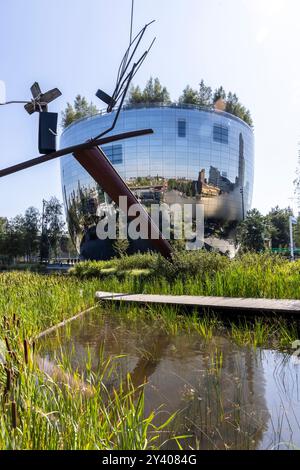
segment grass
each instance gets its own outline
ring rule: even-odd
[[[156,255],[146,254],[112,260],[108,262],[91,262],[81,263],[72,268],[69,276],[54,275],[44,276],[28,272],[0,273],[0,401],[3,408],[0,414],[0,449],[158,449],[161,435],[170,424],[169,419],[158,428],[155,424],[155,413],[151,412],[145,417],[143,387],[135,389],[128,378],[115,388],[105,388],[107,374],[113,374],[114,362],[111,358],[95,372],[91,372],[90,359],[87,359],[85,377],[72,369],[69,355],[62,357],[54,376],[39,367],[33,351],[35,337],[44,330],[94,305],[95,290],[135,293],[146,293],[235,296],[300,299],[299,275],[300,262],[290,263],[277,256],[247,254],[233,261],[214,253],[176,253],[173,264]],[[123,317],[130,318],[132,326],[157,320],[165,334],[176,335],[181,332],[194,333],[213,345],[215,335],[225,335],[241,346],[290,348],[292,342],[298,338],[297,325],[278,318],[272,320],[256,319],[249,321],[242,318],[225,323],[218,316],[195,312],[186,316],[181,310],[169,306],[144,308],[123,305],[120,309]],[[215,349],[210,359],[212,373],[208,378],[216,388],[215,392],[218,396],[217,380],[222,376],[222,352]],[[118,307],[111,306],[112,312]],[[223,408],[220,402],[220,414]]]
[[[199,252],[175,253],[172,263],[155,254],[126,256],[120,259],[114,259],[107,262],[81,262],[70,270],[70,274],[79,279],[85,279],[98,278],[101,282],[101,290],[120,291],[124,289],[131,293],[142,293],[177,294],[259,298],[300,299],[300,260],[292,263],[277,255],[261,254],[245,254],[231,261],[221,254],[198,251]]]
[[[0,416],[0,449],[155,449],[157,439],[166,423],[159,427],[154,426],[155,413],[144,416],[143,386],[137,390],[132,386],[128,376],[126,388],[122,384],[117,388],[108,391],[104,384],[105,374],[112,373],[114,366],[112,361],[102,365],[101,369],[95,373],[90,372],[89,383],[85,384],[86,379],[71,369],[69,356],[63,357],[54,374],[40,368],[36,357],[33,353],[34,343],[32,339],[43,330],[81,311],[94,304],[94,294],[100,283],[95,278],[84,282],[74,278],[68,278],[61,276],[41,276],[33,273],[13,273],[0,274],[0,320],[1,324],[0,339],[1,352],[0,371],[0,397],[2,409]],[[85,370],[89,370],[88,361]]]
[[[200,338],[208,342],[212,342],[216,336],[222,336],[227,338],[236,344],[241,347],[258,347],[281,350],[282,351],[291,351],[292,343],[299,338],[298,325],[296,321],[291,321],[281,317],[267,318],[259,317],[247,318],[243,316],[235,318],[227,318],[225,319],[214,313],[200,312],[196,310],[185,312],[180,306],[158,305],[148,305],[141,308],[140,306],[128,304],[116,304],[112,302],[108,302],[108,310],[112,313],[117,313],[120,317],[120,322],[130,320],[132,327],[135,325],[149,324],[149,322],[155,322],[163,332],[169,335],[176,335],[181,333],[194,334],[198,334]]]

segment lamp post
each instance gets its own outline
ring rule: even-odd
[[[291,261],[294,261],[295,259],[294,252],[294,248],[293,231],[293,225],[297,225],[297,220],[294,216],[290,216],[289,219],[290,238],[290,247]]]

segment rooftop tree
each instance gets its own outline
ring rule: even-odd
[[[180,104],[189,105],[199,105],[199,96],[198,91],[187,85],[182,94],[179,98],[179,102]]]
[[[99,113],[98,109],[92,102],[88,103],[85,97],[81,96],[82,95],[77,95],[74,101],[74,105],[67,103],[66,109],[62,113],[62,127],[65,128],[72,123],[82,118],[95,115]]]
[[[207,106],[207,107],[211,106],[212,102],[212,88],[208,86],[206,86],[204,80],[202,79],[199,85],[199,94],[198,92],[199,104],[201,106]]]
[[[139,86],[132,86],[130,90],[128,98],[127,103],[131,105],[142,103],[160,103],[167,104],[171,103],[170,96],[167,88],[162,86],[158,78],[153,79],[151,76],[142,92]]]

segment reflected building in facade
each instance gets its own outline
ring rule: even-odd
[[[251,207],[254,165],[254,137],[252,128],[235,116],[221,111],[184,105],[140,105],[132,107],[127,105],[121,112],[119,120],[115,129],[116,133],[146,128],[153,128],[155,134],[122,141],[112,145],[103,146],[104,151],[116,169],[140,201],[148,207],[153,203],[203,204],[206,227],[216,224],[239,221]],[[70,155],[61,159],[61,169],[62,187],[70,234],[82,258],[103,259],[113,256],[112,241],[102,241],[97,238],[96,227],[102,213],[113,209],[108,197],[76,160]],[[86,141],[109,127],[113,119],[113,114],[102,113],[77,121],[65,129],[61,138],[61,147],[65,147]],[[137,241],[132,243],[131,250],[145,249],[145,242]]]

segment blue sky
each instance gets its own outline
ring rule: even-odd
[[[235,91],[246,106],[250,108],[254,120],[256,148],[254,197],[253,205],[264,213],[277,204],[283,207],[293,204],[293,183],[297,161],[297,144],[300,139],[300,62],[299,57],[300,31],[298,24],[300,9],[300,0],[135,0],[134,30],[152,19],[157,19],[146,39],[150,41],[153,35],[157,35],[157,42],[134,82],[143,85],[150,75],[159,77],[168,88],[173,99],[177,98],[187,83],[196,87],[202,78],[214,88],[223,83],[224,89]],[[37,79],[44,91],[57,85],[64,94],[49,108],[59,112],[80,93],[101,106],[94,94],[99,87],[111,92],[118,65],[128,41],[131,0],[7,0],[0,1],[0,80],[5,82],[7,99],[26,99],[30,97],[29,87]],[[61,198],[59,161],[54,161],[0,180],[0,216],[10,217],[23,212],[30,204],[40,208],[42,199],[55,195]],[[0,168],[5,167],[38,155],[37,144],[37,114],[29,117],[22,106],[0,107]]]

